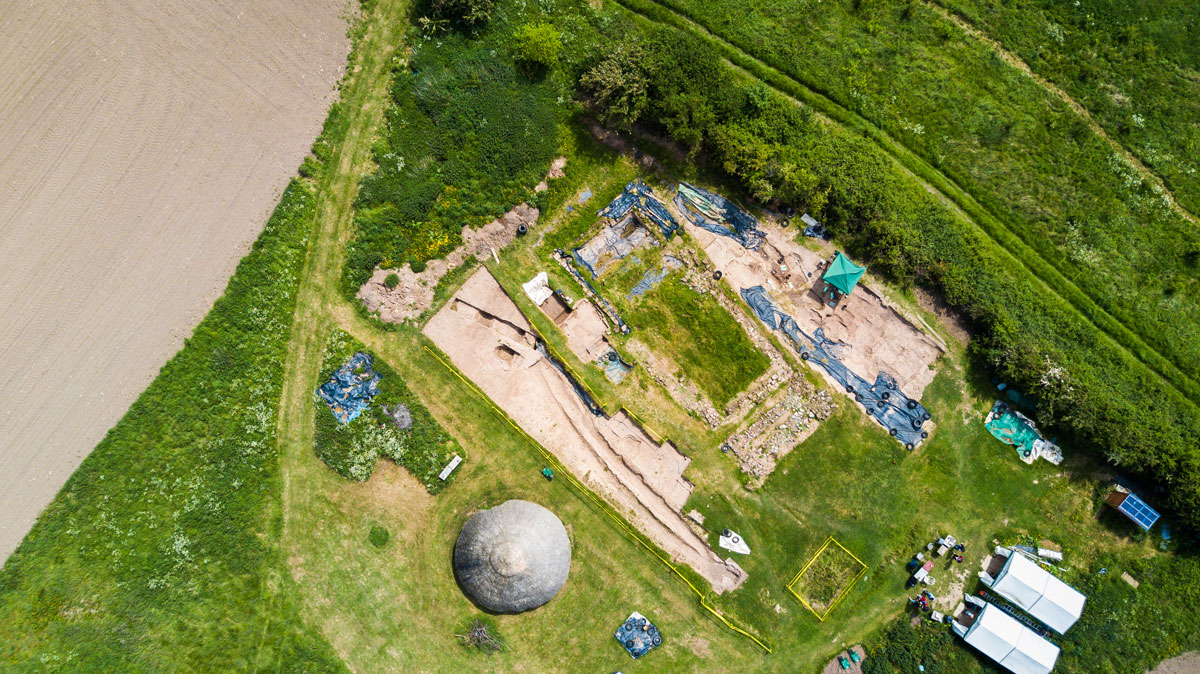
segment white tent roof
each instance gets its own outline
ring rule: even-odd
[[[981,613],[964,636],[965,641],[1015,674],[1048,674],[1053,670],[1060,649],[990,603],[986,604]]]
[[[1085,596],[1069,586],[1026,557],[1014,551],[997,577],[992,587],[997,593],[1014,603],[1040,621],[1060,633],[1065,633],[1080,617],[1085,601]]]

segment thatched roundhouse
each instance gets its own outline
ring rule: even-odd
[[[539,505],[521,500],[510,500],[494,508],[476,512],[465,522],[455,545],[453,564],[459,582],[466,593],[478,606],[497,613],[518,613],[543,605],[555,596],[566,581],[570,567],[570,543],[564,526],[552,512]]]

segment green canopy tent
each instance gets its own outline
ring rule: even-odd
[[[846,295],[850,294],[852,290],[864,273],[866,269],[853,263],[839,251],[822,278],[826,284]]]

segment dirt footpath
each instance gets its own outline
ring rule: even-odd
[[[488,271],[481,268],[428,323],[423,332],[450,357],[454,364],[538,442],[556,455],[570,471],[596,490],[675,560],[690,565],[721,593],[738,587],[747,574],[731,560],[722,560],[687,524],[680,512],[693,487],[682,475],[690,460],[668,444],[658,445],[623,413],[610,418],[594,415],[573,390],[568,380],[537,351],[530,324]]]
[[[66,479],[183,342],[223,289],[319,131],[347,57],[345,0],[262,0],[251,5],[237,0],[98,0],[83,3],[8,0],[0,13],[0,177],[0,388],[5,394],[0,429],[0,561],[5,560]]]
[[[881,371],[894,375],[903,393],[918,401],[936,373],[930,366],[944,350],[944,346],[920,329],[868,283],[860,282],[848,298],[835,309],[828,309],[812,291],[814,284],[821,286],[822,263],[832,258],[832,247],[823,253],[815,252],[790,239],[796,230],[786,230],[767,223],[760,224],[767,236],[759,251],[748,251],[731,238],[714,234],[687,223],[687,231],[699,244],[735,291],[762,285],[783,311],[791,315],[801,330],[810,335],[822,327],[827,338],[848,343],[851,347],[842,359],[846,366],[869,382]]]
[[[1200,652],[1189,652],[1167,660],[1165,660],[1147,674],[1195,674],[1200,671]]]

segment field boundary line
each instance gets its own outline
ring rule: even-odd
[[[716,34],[681,10],[660,0],[617,0],[617,4],[635,16],[656,26],[663,24],[694,33],[715,46],[732,66],[793,102],[806,105],[847,131],[860,133],[871,140],[903,170],[931,191],[954,206],[975,229],[1011,259],[1014,267],[1025,272],[1032,281],[1034,288],[1042,288],[1055,296],[1112,343],[1156,376],[1173,392],[1195,409],[1200,410],[1200,384],[1118,318],[1110,313],[1059,271],[1009,226],[993,215],[950,177],[933,167],[881,128],[795,77],[776,68]],[[650,14],[666,14],[660,19]]]

